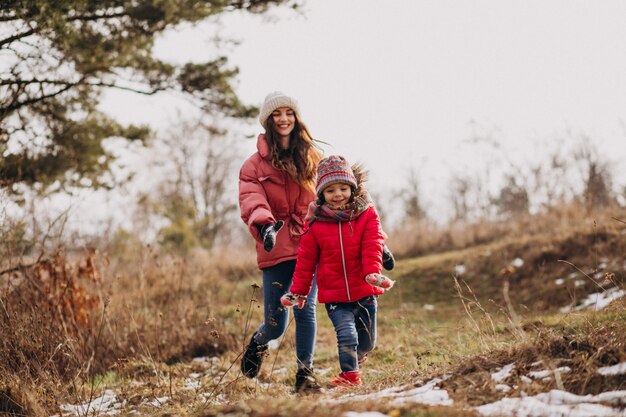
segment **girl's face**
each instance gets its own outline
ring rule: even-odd
[[[325,200],[328,204],[334,208],[337,208],[345,205],[349,202],[351,195],[352,191],[350,185],[343,183],[336,183],[326,187],[323,191],[323,196]]]
[[[273,119],[274,129],[277,134],[282,138],[288,138],[290,134],[293,130],[295,125],[295,119],[296,121],[295,112],[291,108],[287,107],[280,107],[272,112],[271,116]]]

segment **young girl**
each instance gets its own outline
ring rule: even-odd
[[[331,156],[319,162],[316,187],[317,199],[310,205],[307,217],[309,228],[301,239],[296,266],[290,291],[280,299],[284,306],[303,306],[312,286],[313,277],[316,272],[319,301],[326,304],[326,309],[336,331],[341,372],[331,383],[336,386],[361,384],[361,373],[358,365],[366,359],[368,353],[375,347],[376,335],[377,296],[393,285],[393,281],[381,274],[384,238],[379,217],[368,193],[363,186],[365,174],[359,166],[352,168],[342,156]]]

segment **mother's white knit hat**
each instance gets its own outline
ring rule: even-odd
[[[271,115],[273,111],[280,107],[288,107],[292,109],[296,114],[299,118],[300,114],[299,106],[297,100],[278,91],[276,91],[267,95],[261,108],[259,116],[259,120],[262,126],[267,130],[267,118]]]

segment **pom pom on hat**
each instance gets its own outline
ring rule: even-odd
[[[299,118],[300,112],[297,100],[278,91],[276,91],[267,95],[261,108],[259,116],[259,120],[262,126],[267,130],[267,120],[274,110],[280,107],[290,107],[296,114]]]
[[[358,187],[357,181],[351,167],[347,160],[341,156],[333,155],[321,160],[318,166],[316,192],[320,196],[325,188],[332,184],[339,183],[343,183],[348,184],[355,189]]]

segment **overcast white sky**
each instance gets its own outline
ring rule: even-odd
[[[481,165],[486,149],[465,144],[473,136],[491,133],[514,160],[538,157],[541,144],[582,134],[592,137],[600,149],[617,162],[626,156],[626,1],[529,0],[519,1],[490,0],[466,1],[428,0],[307,0],[303,15],[279,8],[269,14],[273,19],[235,14],[220,20],[221,34],[240,40],[240,44],[222,50],[240,70],[237,92],[245,102],[260,105],[266,93],[279,89],[299,99],[303,118],[314,136],[335,146],[324,151],[343,154],[351,161],[362,161],[371,172],[371,188],[379,192],[389,185],[403,185],[409,166],[417,167],[426,195],[440,194],[449,174]],[[103,108],[124,122],[148,122],[159,128],[174,119],[176,108],[186,108],[172,97],[149,98],[110,93]],[[215,55],[215,48],[210,42],[216,23],[208,23],[169,34],[156,44],[157,55],[177,62],[204,61]],[[262,128],[256,122],[245,129],[249,134],[258,134]],[[250,153],[255,149],[252,139],[244,146]],[[624,168],[617,179],[626,184]]]

